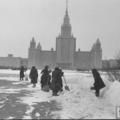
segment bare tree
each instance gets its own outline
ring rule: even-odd
[[[116,64],[117,65],[112,68],[109,66],[110,68],[111,69],[107,71],[109,72],[107,72],[109,77],[111,81],[116,81],[114,80],[120,81],[120,51],[116,54],[115,58]],[[110,64],[109,63],[109,65],[110,65]]]

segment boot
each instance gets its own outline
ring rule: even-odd
[[[95,92],[96,97],[99,97],[99,90]]]
[[[53,95],[54,96],[58,96],[56,92],[53,92],[52,96]]]

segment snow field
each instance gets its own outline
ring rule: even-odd
[[[24,116],[25,119],[30,118],[30,114],[34,109],[33,105],[37,103],[45,101],[48,102],[52,100],[53,100],[57,101],[62,108],[62,110],[58,112],[54,112],[55,114],[59,114],[62,119],[73,119],[95,119],[114,119],[115,117],[115,108],[116,106],[120,106],[120,83],[117,81],[111,82],[110,83],[109,78],[106,73],[102,73],[101,71],[102,80],[103,79],[106,85],[106,87],[100,91],[101,93],[100,97],[98,98],[95,96],[94,91],[91,91],[90,88],[93,84],[94,80],[92,75],[91,72],[87,72],[69,71],[64,71],[65,73],[65,78],[70,89],[70,91],[66,91],[65,89],[62,95],[55,97],[51,97],[51,91],[48,93],[46,93],[42,91],[41,90],[39,82],[40,82],[40,69],[39,71],[39,80],[37,85],[36,88],[32,88],[32,85],[29,85],[25,88],[22,89],[30,91],[30,94],[25,96],[25,97],[20,98],[21,102],[25,103],[29,105],[28,110],[29,111],[26,111],[27,116]],[[27,84],[25,83],[30,81],[31,80],[21,83],[23,82],[18,80],[20,79],[17,77],[4,77],[4,79],[12,81],[14,81],[14,85],[17,84]],[[18,71],[14,71],[14,72],[10,70],[6,71],[2,71],[2,73],[0,69],[0,73],[18,74],[17,75],[20,73]],[[7,91],[2,91],[4,88],[1,87],[0,89],[1,89],[2,92],[9,92]],[[13,90],[10,91],[13,92],[19,92],[13,89]],[[29,74],[29,70],[26,72],[28,76]],[[36,112],[36,116],[39,116],[38,112],[37,114]],[[0,79],[3,79],[3,77],[0,77]],[[64,85],[64,80],[63,83]]]

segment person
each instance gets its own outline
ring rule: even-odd
[[[105,87],[105,85],[98,71],[94,68],[93,70],[92,68],[92,72],[94,79],[94,83],[92,88],[91,86],[91,90],[95,90],[95,95],[98,97],[100,93],[100,89],[101,89]]]
[[[31,80],[31,82],[33,85],[33,87],[36,87],[36,85],[38,77],[38,71],[35,66],[32,66],[29,76]]]
[[[51,76],[50,74],[51,70],[49,70],[49,66],[47,64],[45,67],[41,72],[42,76],[41,77],[41,87],[42,91],[43,89],[46,85],[50,88],[51,86],[50,82]]]
[[[59,94],[56,94],[60,91],[62,91],[62,85],[63,87],[62,80],[63,73],[61,69],[58,68],[60,67],[55,67],[55,69],[52,73],[52,84],[51,82],[52,86],[52,94],[53,96],[57,96]]]
[[[25,75],[24,74],[24,66],[21,66],[20,71],[20,80],[23,80]]]
[[[62,93],[63,89],[63,85],[62,78],[64,74],[64,73],[60,67],[59,68],[60,80],[59,79],[60,87],[59,91],[61,91]]]

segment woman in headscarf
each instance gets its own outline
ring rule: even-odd
[[[24,66],[21,66],[20,71],[20,80],[23,80],[25,75],[24,74]]]
[[[92,88],[91,86],[91,90],[95,90],[95,95],[98,96],[99,96],[100,89],[104,88],[105,86],[105,85],[98,71],[94,68],[93,70],[92,68],[92,72],[94,79],[94,83]]]
[[[52,73],[52,84],[51,82],[52,86],[52,90],[53,96],[57,96],[59,94],[56,94],[60,91],[62,91],[62,86],[63,88],[62,82],[62,78],[63,74],[62,70],[60,70],[57,66],[54,71]]]
[[[29,76],[31,80],[31,82],[33,85],[33,87],[35,87],[37,82],[38,76],[38,72],[36,68],[35,67],[34,65],[31,69]]]
[[[43,87],[46,86],[47,85],[50,89],[50,83],[51,75],[50,74],[51,70],[49,70],[49,66],[47,64],[45,67],[41,72],[42,76],[41,77],[41,89],[45,88]]]

